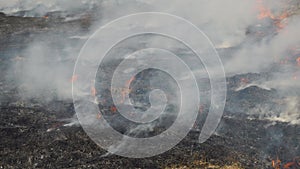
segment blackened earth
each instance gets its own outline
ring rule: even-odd
[[[158,156],[142,159],[133,159],[112,155],[104,155],[108,153],[95,144],[87,135],[80,126],[62,126],[66,123],[62,119],[71,118],[75,114],[71,100],[54,100],[41,103],[39,99],[24,100],[19,96],[18,88],[6,75],[13,57],[37,36],[55,32],[63,34],[74,35],[79,31],[87,31],[90,21],[88,17],[70,22],[66,22],[57,18],[34,18],[10,17],[0,14],[0,57],[1,79],[0,84],[1,90],[0,103],[0,168],[166,168],[172,166],[187,166],[191,168],[210,168],[208,164],[223,166],[239,163],[240,168],[272,168],[272,160],[279,158],[284,164],[300,154],[300,126],[286,123],[276,123],[247,116],[245,112],[260,103],[273,104],[272,99],[278,97],[276,89],[267,90],[256,87],[251,87],[238,91],[233,90],[239,85],[241,78],[254,79],[266,79],[268,74],[246,74],[228,78],[229,86],[227,104],[223,118],[215,134],[203,144],[198,143],[199,130],[197,126],[189,133],[187,137],[176,146],[167,152]],[[194,161],[205,161],[200,164]],[[157,128],[155,132],[161,132]]]

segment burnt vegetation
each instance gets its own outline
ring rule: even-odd
[[[300,155],[300,125],[282,121],[273,121],[269,119],[269,114],[258,114],[253,111],[267,111],[277,112],[279,117],[280,112],[284,111],[279,101],[286,99],[281,95],[283,91],[274,89],[267,89],[253,83],[259,81],[267,81],[272,76],[268,73],[248,73],[227,77],[228,89],[225,112],[217,130],[213,136],[203,144],[197,143],[203,118],[200,114],[195,126],[184,140],[166,153],[154,157],[143,159],[132,159],[111,155],[104,156],[107,152],[95,144],[87,135],[79,125],[64,125],[71,122],[75,113],[71,99],[62,99],[52,95],[50,100],[44,101],[48,94],[53,95],[53,90],[47,91],[45,95],[40,95],[34,98],[24,98],[19,89],[24,87],[11,77],[14,73],[10,66],[18,62],[23,62],[27,58],[21,54],[28,44],[39,38],[56,44],[58,38],[52,35],[70,37],[88,31],[94,18],[93,13],[88,13],[75,20],[66,21],[56,13],[50,13],[42,17],[29,17],[7,16],[0,12],[0,129],[0,168],[234,168],[276,168],[293,169],[300,168],[300,159],[296,156]],[[166,77],[152,70],[148,71],[138,75],[131,83],[133,90],[129,91],[132,100],[142,102],[144,107],[135,107],[143,110],[149,106],[149,100],[143,96],[152,88],[147,88],[147,77]],[[104,118],[115,120],[118,112],[114,108],[109,97],[111,90],[107,88],[102,90],[99,107],[104,110]],[[149,133],[128,133],[131,126],[126,127],[115,125],[121,133],[142,137],[159,134],[168,124],[160,125]],[[66,41],[61,42],[61,37],[59,37],[60,43],[74,43],[79,46],[83,44],[85,40],[62,38]],[[247,36],[254,36],[259,34],[251,28],[246,32]],[[200,113],[207,113],[209,105],[202,105]],[[229,49],[218,49],[221,53],[227,50],[235,50],[234,47]],[[112,66],[108,65],[105,73],[109,73]],[[169,106],[169,111],[175,111],[176,107]],[[263,13],[261,17],[267,17],[268,13]],[[289,95],[300,95],[296,92]],[[61,50],[58,46],[56,50]]]

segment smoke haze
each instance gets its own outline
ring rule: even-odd
[[[265,81],[254,82],[269,88],[275,88],[284,97],[292,91],[296,91],[300,86],[300,68],[296,61],[299,56],[300,34],[299,9],[295,1],[279,1],[275,3],[269,0],[262,3],[258,0],[231,0],[227,1],[219,0],[214,1],[208,0],[186,0],[160,1],[156,0],[98,1],[75,0],[77,1],[58,0],[52,1],[41,0],[37,1],[29,0],[25,0],[21,1],[17,0],[8,1],[0,0],[0,10],[11,15],[18,15],[18,11],[29,11],[23,16],[36,16],[41,17],[45,15],[49,12],[60,11],[65,11],[73,15],[79,14],[83,11],[89,11],[95,13],[93,23],[88,31],[76,32],[78,34],[57,36],[55,40],[56,44],[45,41],[41,43],[41,38],[38,37],[23,50],[20,54],[25,60],[14,64],[11,71],[20,86],[20,92],[27,98],[44,96],[49,99],[49,93],[52,98],[57,97],[61,99],[71,99],[71,82],[74,64],[80,48],[87,38],[100,26],[116,18],[126,15],[139,12],[165,12],[180,16],[188,20],[193,23],[206,33],[219,51],[220,56],[225,68],[225,72],[229,78],[238,74],[257,73],[263,73],[267,72],[271,78]],[[282,118],[287,119],[287,114],[292,113],[293,119],[299,119],[299,98],[294,96],[285,100],[286,111],[278,116],[283,122]],[[280,15],[284,10],[292,10],[291,14],[286,18],[279,21],[268,18],[258,19],[261,6],[271,10],[274,15]],[[284,25],[278,30],[276,21]],[[159,43],[160,40],[153,38],[152,43]],[[299,123],[299,120],[295,120],[289,119],[294,123]],[[177,48],[172,42],[170,46]],[[286,5],[291,8],[286,9]]]

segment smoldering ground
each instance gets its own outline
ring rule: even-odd
[[[17,54],[25,59],[20,62],[12,63],[11,69],[9,74],[10,78],[15,78],[18,85],[18,89],[24,98],[40,97],[49,101],[54,98],[65,99],[71,99],[71,82],[74,65],[81,47],[87,38],[100,26],[113,19],[126,15],[138,12],[152,11],[167,12],[185,18],[193,23],[206,33],[219,51],[220,58],[223,62],[226,73],[228,77],[232,77],[238,74],[257,73],[263,73],[267,72],[271,78],[265,81],[261,79],[258,83],[268,88],[285,91],[295,91],[299,86],[299,68],[297,64],[297,54],[290,55],[292,47],[297,49],[299,42],[298,36],[299,34],[299,16],[296,2],[292,1],[287,2],[281,1],[274,3],[267,1],[245,1],[231,0],[230,2],[216,1],[195,1],[191,0],[186,2],[176,1],[172,1],[171,6],[169,1],[128,1],[124,2],[114,1],[78,1],[70,3],[67,1],[55,1],[51,2],[41,1],[34,3],[31,1],[24,1],[20,3],[16,1],[6,2],[1,3],[2,10],[15,15],[14,10],[33,11],[42,5],[44,14],[36,12],[35,16],[45,16],[47,12],[60,11],[73,13],[85,11],[89,11],[95,14],[89,31],[78,31],[70,35],[56,35],[58,32],[48,32],[47,35],[39,35],[26,45],[27,46]],[[272,17],[267,15],[263,18],[258,19],[262,12],[261,8],[268,10],[272,13]],[[280,16],[283,12],[289,12],[289,15],[279,21],[275,20],[276,16]],[[159,44],[160,38],[153,38],[151,43],[155,44]],[[179,46],[169,41],[171,48],[179,48]],[[276,23],[281,21],[282,27],[278,30]],[[291,92],[280,92],[284,98],[286,94]],[[193,68],[197,73],[197,67]],[[279,64],[284,60],[284,64]],[[201,68],[201,72],[206,71]],[[188,34],[185,36],[194,36]],[[258,82],[251,82],[255,84]]]
[[[77,1],[73,2],[63,1],[40,1],[36,3],[32,1],[12,2],[0,2],[0,8],[8,15],[38,17],[34,25],[26,24],[19,29],[15,28],[8,31],[8,28],[1,32],[11,32],[10,38],[0,40],[1,44],[22,42],[21,48],[14,48],[14,45],[9,45],[2,54],[5,58],[9,58],[8,64],[10,68],[1,73],[6,77],[7,86],[18,92],[18,99],[29,103],[33,100],[47,104],[53,101],[72,102],[71,84],[77,78],[73,76],[74,65],[81,48],[90,35],[100,27],[112,20],[122,16],[138,12],[165,12],[180,16],[190,21],[206,33],[215,46],[224,65],[228,83],[228,94],[225,112],[225,120],[221,122],[216,134],[225,138],[230,138],[238,143],[242,136],[250,140],[245,142],[261,143],[256,140],[263,140],[261,145],[251,145],[259,149],[263,157],[275,153],[275,149],[283,145],[284,139],[289,133],[285,131],[299,125],[299,66],[297,60],[299,56],[299,3],[291,1],[281,1],[277,3],[266,1],[255,1],[251,0],[243,1],[234,0],[226,1],[162,1],[129,1]],[[152,124],[138,126],[134,125],[124,128],[115,124],[124,122],[109,115],[115,110],[113,105],[106,105],[107,118],[112,117],[112,123],[121,133],[141,137],[156,134],[155,127],[168,127],[169,123],[164,123],[164,117]],[[135,46],[131,49],[126,48],[126,43],[118,48],[113,55],[144,47],[144,42],[158,46],[162,43],[175,51],[180,55],[189,58],[191,53],[172,40],[158,37],[143,38],[132,40],[142,42],[139,47]],[[296,133],[292,133],[292,140],[284,147],[289,159],[298,153]],[[132,98],[138,109],[144,109],[149,107],[148,94]],[[194,72],[207,78],[207,73],[201,63],[196,62],[190,67]],[[165,79],[160,73],[152,75],[151,83],[156,83]],[[231,117],[247,115],[247,118],[239,121],[231,120]],[[204,87],[209,95],[209,82],[200,79]],[[206,112],[209,105],[209,97],[206,105],[201,106],[201,111]],[[165,82],[170,89],[176,89],[176,85]],[[102,92],[98,91],[100,104],[103,97],[108,101],[107,97],[101,96]],[[105,65],[109,66],[115,62],[112,57]],[[139,81],[134,80],[132,88],[138,87]],[[253,127],[249,129],[241,127],[244,123]],[[111,152],[116,151],[119,147],[111,146]],[[102,72],[103,77],[99,77],[100,83],[106,72]],[[250,119],[260,119],[261,123]],[[8,100],[5,95],[1,101]],[[78,123],[75,119],[70,125]],[[255,137],[263,135],[263,139]],[[181,78],[191,78],[186,75]],[[241,128],[236,134],[237,128]],[[55,107],[61,109],[60,105]],[[281,125],[287,127],[282,129]],[[194,36],[187,33],[187,36]],[[176,29],[176,24],[172,26]],[[24,42],[22,37],[26,37]],[[265,137],[270,137],[272,141]]]

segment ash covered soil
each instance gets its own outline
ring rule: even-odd
[[[63,126],[67,123],[64,119],[72,118],[74,114],[73,103],[69,100],[54,100],[41,103],[39,99],[24,99],[18,91],[19,86],[13,79],[7,78],[7,73],[12,73],[8,66],[17,59],[18,51],[22,51],[37,35],[47,37],[49,32],[59,35],[64,34],[75,36],[78,31],[88,31],[92,17],[88,15],[76,20],[68,21],[53,16],[38,18],[13,17],[0,14],[0,73],[1,77],[0,86],[1,90],[0,103],[0,168],[272,168],[272,160],[279,158],[282,165],[289,162],[293,162],[294,158],[300,155],[300,126],[285,123],[260,120],[256,117],[251,118],[242,113],[256,104],[269,101],[277,97],[277,90],[267,90],[254,86],[238,91],[233,89],[241,78],[264,78],[268,75],[254,74],[246,74],[228,78],[229,86],[227,104],[223,118],[215,134],[203,144],[198,144],[199,131],[197,127],[189,133],[187,137],[176,146],[165,153],[154,157],[142,159],[131,159],[113,155],[105,155],[108,153],[96,145],[79,126]],[[235,108],[238,112],[232,111],[237,101],[244,106]],[[51,39],[55,42],[55,37],[48,37],[45,41]],[[300,168],[296,163],[293,168]],[[79,40],[79,44],[84,43]]]

